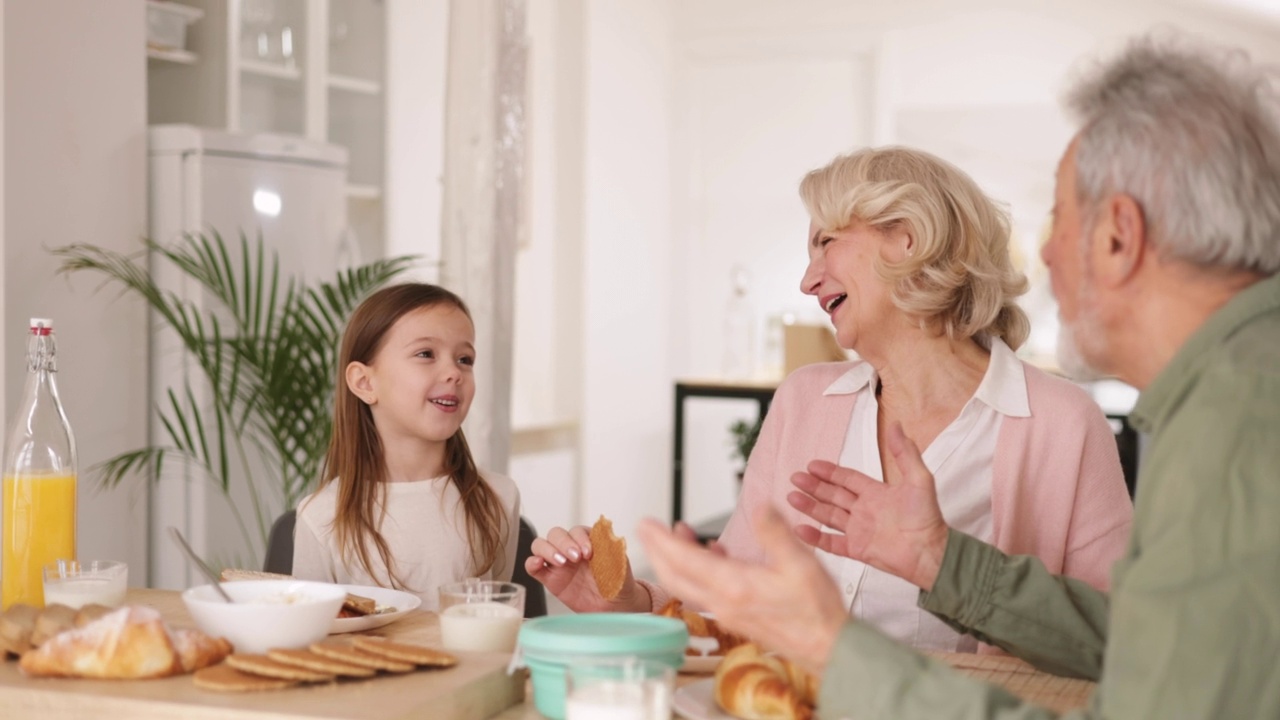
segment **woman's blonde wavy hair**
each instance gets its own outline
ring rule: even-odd
[[[892,286],[891,296],[896,307],[920,320],[921,325],[956,339],[972,338],[989,349],[991,337],[1001,338],[1011,349],[1017,349],[1029,335],[1029,320],[1015,300],[1029,289],[1026,277],[1014,268],[1009,252],[1010,226],[1007,214],[985,195],[968,175],[944,160],[922,151],[901,147],[868,148],[838,157],[826,166],[809,172],[800,183],[800,195],[813,222],[821,229],[831,233],[861,222],[883,232],[903,228],[915,241],[913,253],[900,262],[877,261],[877,274]]]

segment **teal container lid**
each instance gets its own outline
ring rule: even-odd
[[[554,655],[637,654],[666,652],[675,649],[683,650],[689,640],[686,625],[680,620],[643,613],[585,613],[542,617],[526,621],[519,632],[519,644],[525,656]]]

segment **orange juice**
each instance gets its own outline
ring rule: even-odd
[[[6,608],[15,603],[24,603],[40,607],[44,605],[42,568],[46,564],[65,558],[75,559],[76,499],[76,476],[72,474],[24,474],[15,476],[7,474],[3,477],[2,556],[0,560],[0,572],[3,576],[0,591],[0,608]]]

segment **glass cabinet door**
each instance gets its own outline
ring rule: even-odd
[[[240,90],[239,95],[239,130],[247,132],[271,132],[304,135],[307,126],[304,74],[310,71],[305,62],[309,34],[306,0],[240,0],[239,32],[233,41],[237,48]]]

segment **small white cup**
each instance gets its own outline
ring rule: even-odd
[[[43,586],[45,605],[60,604],[76,609],[88,604],[97,604],[109,607],[118,607],[123,603],[127,589],[127,564],[123,562],[96,560],[87,561],[67,560],[58,560],[43,567]]]
[[[524,612],[525,588],[516,583],[472,580],[439,586],[441,638],[445,648],[454,650],[510,653],[514,651]]]
[[[565,720],[667,720],[671,719],[675,671],[669,664],[630,657],[585,660],[569,664],[565,671],[566,685]]]

